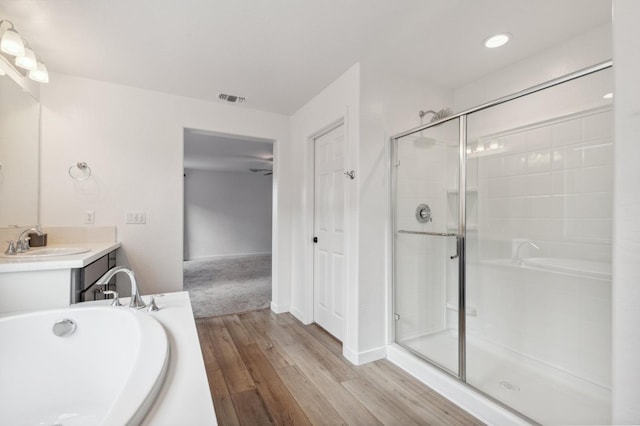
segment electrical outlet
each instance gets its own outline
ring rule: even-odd
[[[95,224],[95,212],[92,210],[87,210],[85,213],[85,224]]]
[[[126,216],[125,220],[127,224],[146,224],[146,212],[142,211],[128,211],[130,212],[126,212]]]

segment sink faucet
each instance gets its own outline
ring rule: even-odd
[[[15,255],[26,251],[30,249],[29,242],[29,237],[25,237],[26,234],[33,231],[35,233],[40,236],[44,235],[40,229],[40,225],[37,225],[34,227],[27,228],[20,233],[16,242],[10,241],[6,241],[9,243],[8,247],[4,253],[7,255]]]
[[[29,242],[29,238],[24,236],[31,232],[35,233],[39,236],[44,235],[40,229],[39,225],[34,226],[36,227],[31,227],[24,230],[20,233],[16,242],[16,252],[18,253],[26,251],[30,248]]]
[[[524,266],[524,259],[520,254],[521,249],[525,246],[530,246],[539,251],[540,247],[534,243],[530,241],[523,241],[518,245],[516,249],[513,257],[512,262],[520,266]]]
[[[129,306],[131,308],[137,309],[141,309],[146,307],[146,305],[143,301],[140,295],[135,276],[132,270],[128,268],[123,266],[118,266],[120,267],[115,267],[106,272],[103,276],[99,278],[95,285],[103,285],[107,283],[113,276],[120,272],[125,273],[129,278],[131,286],[131,298]]]

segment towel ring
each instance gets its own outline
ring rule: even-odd
[[[68,172],[71,178],[78,181],[82,181],[88,179],[91,175],[91,169],[86,162],[79,162],[69,167]]]

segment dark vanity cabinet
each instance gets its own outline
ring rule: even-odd
[[[114,250],[82,268],[75,268],[71,269],[71,290],[70,294],[71,298],[70,302],[71,304],[88,301],[100,300],[111,298],[104,294],[104,290],[116,290],[115,277],[110,280],[107,286],[96,286],[95,284],[101,276],[102,276],[110,269],[116,266],[116,251]]]

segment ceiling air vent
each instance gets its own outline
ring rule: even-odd
[[[233,95],[221,93],[218,96],[219,99],[225,101],[233,103],[241,103],[246,101],[246,98],[244,97]]]

